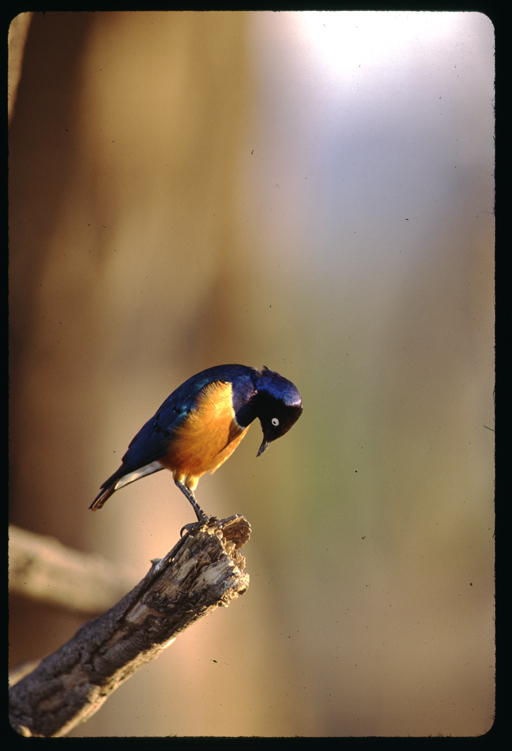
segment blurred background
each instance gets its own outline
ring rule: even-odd
[[[303,396],[304,415],[292,431],[256,461],[261,434],[257,423],[226,465],[200,482],[197,500],[212,515],[245,514],[254,532],[244,552],[251,583],[245,596],[190,628],[155,661],[126,682],[74,736],[252,736],[479,735],[491,728],[494,711],[494,409],[493,26],[480,13],[229,12],[32,13],[18,17],[11,28],[11,74],[23,59],[10,95],[10,522],[134,570],[134,584],[170,549],[194,513],[167,473],[157,473],[118,492],[99,513],[87,510],[103,481],[117,468],[131,438],[173,389],[192,374],[211,365],[233,362],[274,369],[295,383]],[[10,608],[10,663],[52,653],[78,629],[81,618],[13,597]]]

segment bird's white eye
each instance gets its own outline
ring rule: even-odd
[[[271,419],[271,422],[274,427],[277,427],[279,425],[279,421],[278,418],[275,417]]]

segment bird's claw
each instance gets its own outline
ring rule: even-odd
[[[218,522],[218,517],[205,515],[203,518],[199,519],[195,522],[184,525],[180,531],[180,537],[183,537],[183,533],[191,534],[198,531],[201,527],[205,526],[209,526],[213,523]]]

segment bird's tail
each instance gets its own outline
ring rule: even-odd
[[[116,483],[115,483],[105,488],[103,488],[99,494],[93,502],[89,508],[92,510],[96,510],[100,509],[114,492],[116,488]]]

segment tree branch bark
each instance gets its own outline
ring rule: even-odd
[[[237,550],[249,539],[250,525],[243,516],[234,516],[221,521],[214,519],[186,534],[164,558],[153,562],[152,568],[140,583],[111,609],[103,615],[83,625],[71,640],[52,655],[43,659],[36,669],[10,688],[10,723],[17,732],[26,736],[62,736],[95,713],[110,694],[139,668],[157,657],[183,630],[219,606],[226,606],[248,589],[249,577],[244,573],[245,559]]]

